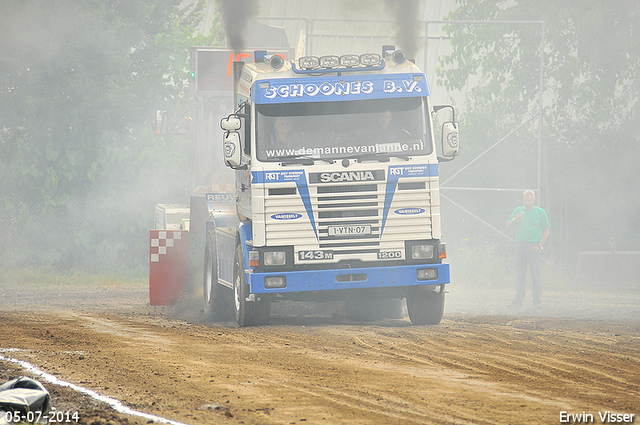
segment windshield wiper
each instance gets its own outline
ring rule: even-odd
[[[391,157],[395,157],[403,159],[407,161],[409,160],[409,156],[405,154],[397,153],[372,153],[368,154],[362,154],[345,157],[347,159],[355,158],[359,163],[370,160],[375,160],[379,162],[389,162]]]
[[[291,164],[314,165],[315,160],[319,160],[324,161],[331,164],[335,162],[333,159],[329,159],[318,157],[314,157],[306,155],[289,155],[285,156],[281,156],[274,158],[282,162],[283,165]]]
[[[283,163],[281,164],[293,164],[312,165],[315,163],[314,158],[304,155],[289,155],[285,156],[282,156],[275,158]]]
[[[358,155],[350,157],[352,158],[356,158],[357,162],[361,162],[369,160],[376,160],[379,162],[389,162],[390,160],[390,156],[386,154],[366,154],[362,155]]]
[[[408,162],[410,158],[409,155],[405,154],[397,153],[390,153],[386,155],[390,156],[388,157],[393,157],[403,159]]]

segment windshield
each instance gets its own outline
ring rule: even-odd
[[[277,161],[286,158],[303,157],[328,160],[343,158],[404,156],[424,155],[432,152],[432,144],[429,137],[430,129],[426,128],[421,97],[410,98],[382,99],[359,101],[325,102],[270,105],[262,104],[257,105],[257,121],[256,125],[257,143],[257,158],[262,161]]]

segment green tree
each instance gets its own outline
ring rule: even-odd
[[[635,176],[640,156],[640,42],[638,36],[640,17],[640,2],[624,0],[614,3],[597,0],[566,2],[550,0],[505,2],[501,0],[459,0],[457,9],[448,16],[449,20],[510,21],[544,21],[544,107],[548,108],[544,118],[546,147],[546,184],[542,188],[556,224],[555,230],[565,232],[562,236],[573,249],[593,250],[606,248],[609,237],[615,237],[619,248],[638,249],[640,244],[640,205],[635,194],[640,193],[640,186]],[[452,39],[452,54],[441,58],[438,71],[439,83],[451,89],[469,88],[463,121],[465,144],[473,154],[480,152],[538,111],[541,26],[536,24],[452,24],[444,26]],[[519,174],[532,175],[531,164],[536,162],[536,153],[532,146],[538,128],[534,125],[520,131],[513,142],[501,152],[500,164],[489,170],[488,180],[499,174],[508,175],[518,188],[532,180],[519,181]],[[518,153],[530,163],[523,162]]]
[[[118,0],[114,1],[32,0],[25,2],[1,0],[0,35],[0,236],[3,240],[0,256],[6,263],[56,265],[62,267],[109,267],[115,265],[140,266],[146,259],[145,232],[150,229],[154,204],[161,195],[175,199],[184,194],[187,140],[178,138],[160,140],[153,137],[153,123],[156,109],[167,109],[177,114],[189,104],[184,95],[184,85],[187,80],[188,47],[194,44],[214,45],[217,41],[217,27],[207,36],[197,35],[196,30],[203,18],[202,3],[182,9],[178,0]]]

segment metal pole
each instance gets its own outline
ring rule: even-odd
[[[487,222],[463,207],[444,195],[441,194],[440,196],[467,214],[479,221],[499,234],[503,236],[512,242],[516,241],[511,237]]]
[[[537,184],[538,194],[541,194],[541,184],[542,162],[542,149],[544,141],[544,122],[543,118],[544,114],[543,102],[544,80],[544,55],[545,33],[545,25],[542,21],[541,26],[540,60],[539,99],[539,129],[538,152],[538,177]]]

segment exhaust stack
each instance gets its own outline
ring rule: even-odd
[[[243,68],[244,66],[244,62],[238,61],[233,61],[233,85],[234,105],[234,109],[238,107],[238,86],[242,73]]]

